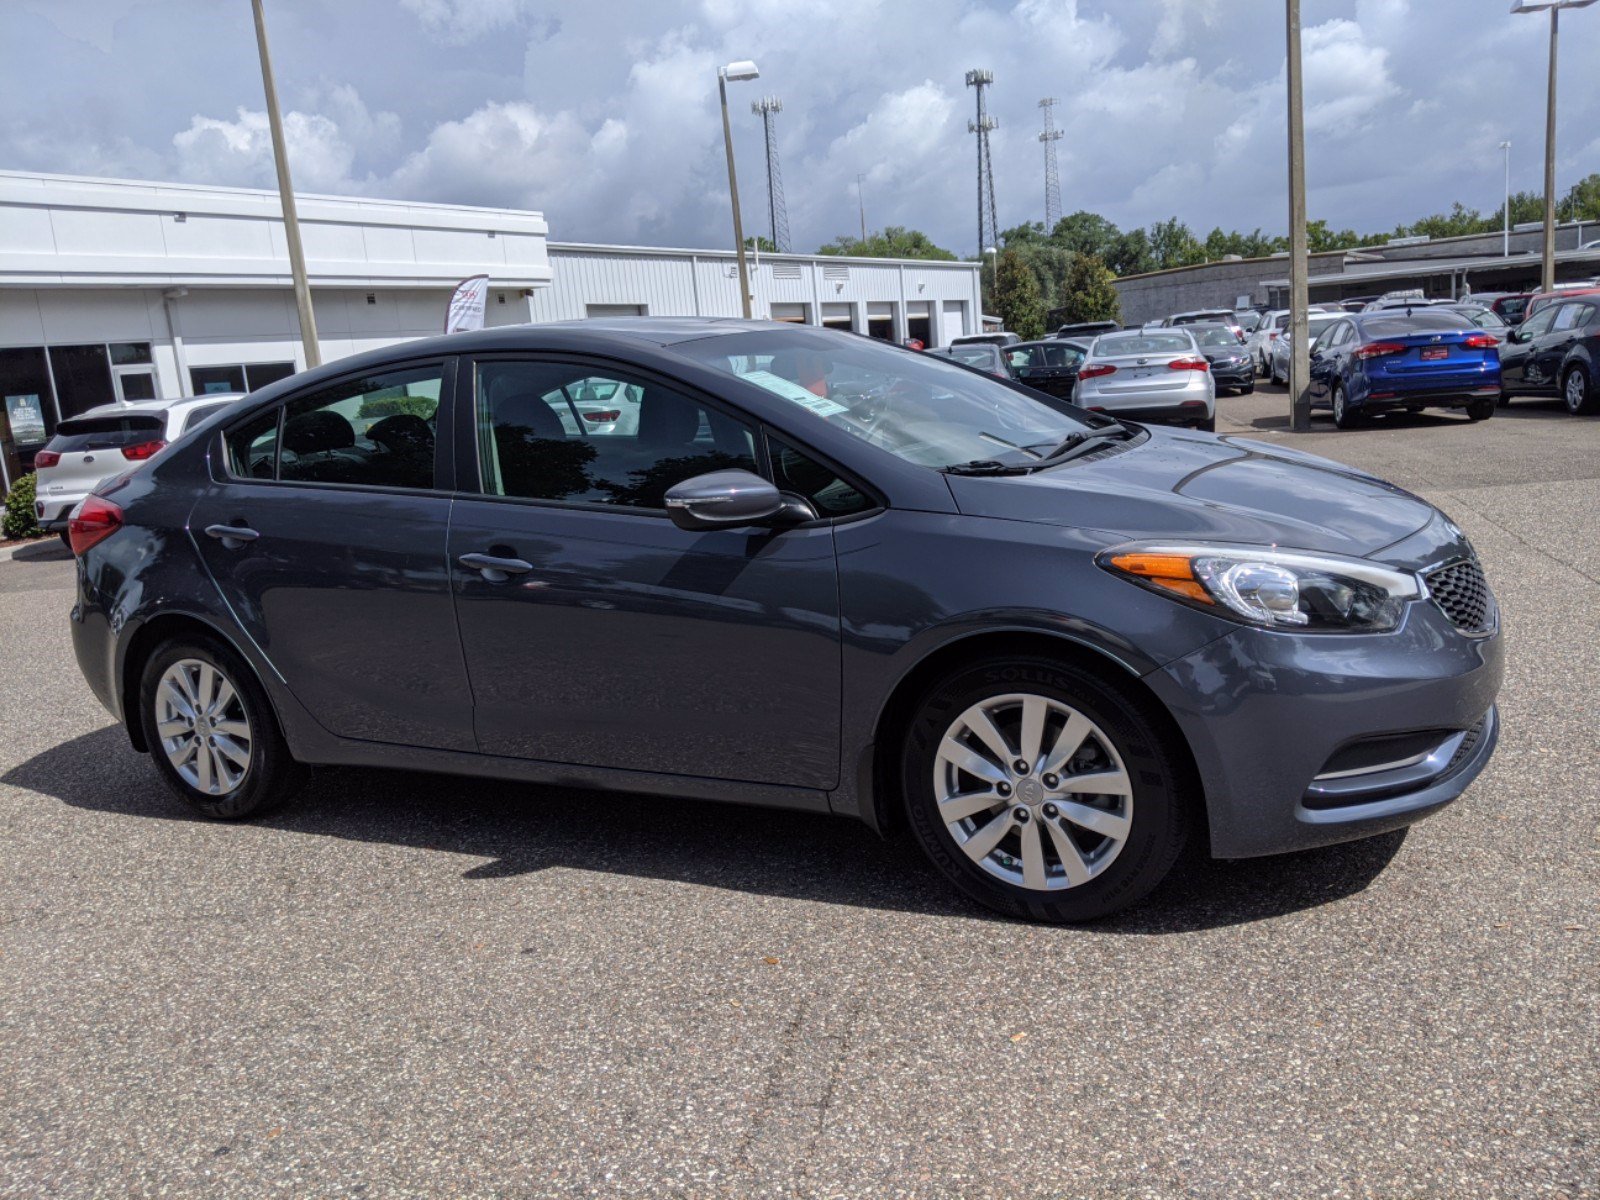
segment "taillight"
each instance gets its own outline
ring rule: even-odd
[[[34,456],[34,469],[55,467],[59,464],[61,456],[59,452],[47,450],[38,450]]]
[[[1364,360],[1405,353],[1409,347],[1399,343],[1385,342],[1374,342],[1358,347],[1353,353],[1354,357]]]
[[[1169,370],[1193,370],[1206,371],[1210,368],[1208,361],[1203,358],[1187,358],[1170,361],[1168,365]]]
[[[73,553],[80,556],[90,548],[102,541],[120,528],[123,522],[123,511],[118,505],[92,494],[81,503],[68,522],[68,534]]]
[[[130,461],[145,461],[155,456],[167,444],[162,440],[154,440],[137,444],[121,447],[121,454]]]
[[[621,415],[620,410],[601,410],[599,411],[586,411],[581,414],[586,420],[592,423],[612,422],[618,420]]]
[[[1078,373],[1078,379],[1085,380],[1105,376],[1115,373],[1117,369],[1113,364],[1100,364],[1084,367]]]
[[[1280,331],[1276,330],[1272,330],[1268,332],[1268,340],[1276,340],[1279,336]]]
[[[1495,347],[1499,344],[1498,339],[1488,333],[1475,333],[1467,337],[1462,344],[1465,348],[1484,349]]]

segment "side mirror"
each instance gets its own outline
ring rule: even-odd
[[[1512,343],[1521,343],[1527,340],[1527,335],[1519,328],[1513,327],[1506,336],[1508,341]]]
[[[706,473],[681,482],[666,490],[665,499],[668,512],[675,525],[690,532],[752,525],[777,516],[787,507],[785,498],[771,482],[743,469],[728,469]]]

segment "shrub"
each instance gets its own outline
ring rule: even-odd
[[[42,536],[43,532],[37,524],[35,513],[36,475],[30,471],[16,480],[6,497],[3,520],[0,524],[0,534],[8,538],[20,539]]]
[[[432,397],[397,394],[370,396],[363,400],[358,413],[358,418],[372,420],[403,413],[417,416],[426,420],[433,418],[438,406],[438,400]]]

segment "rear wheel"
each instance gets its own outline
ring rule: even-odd
[[[58,531],[58,535],[64,546],[71,550],[72,546],[69,531],[65,529]]]
[[[1580,364],[1575,364],[1568,370],[1563,387],[1563,397],[1567,410],[1574,415],[1589,415],[1600,409],[1600,397],[1596,396],[1594,386],[1586,368]]]
[[[1209,417],[1195,425],[1195,428],[1201,431],[1214,433],[1216,428],[1215,417]]]
[[[1360,424],[1362,414],[1356,409],[1349,405],[1345,390],[1341,385],[1335,383],[1332,395],[1332,407],[1335,424],[1340,429],[1352,429]]]
[[[1188,810],[1180,761],[1169,741],[1134,701],[1087,670],[1045,658],[1020,657],[959,669],[930,690],[909,727],[903,753],[903,785],[910,825],[931,861],[962,891],[991,908],[1010,915],[1059,922],[1094,919],[1125,908],[1147,895],[1170,870],[1188,835]]]
[[[1496,398],[1492,398],[1471,401],[1466,407],[1465,411],[1470,422],[1480,422],[1493,416],[1496,410],[1497,404]]]
[[[146,661],[138,699],[145,740],[159,773],[171,789],[204,815],[222,820],[252,816],[290,797],[303,783],[307,772],[289,754],[269,702],[251,670],[233,651],[212,637],[187,636],[163,642]]]

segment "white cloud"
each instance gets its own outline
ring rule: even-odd
[[[234,121],[195,115],[189,127],[172,137],[179,179],[198,182],[271,186],[275,179],[269,124],[266,112],[239,108]],[[349,191],[354,151],[334,121],[323,115],[291,111],[283,116],[284,135],[296,188],[311,191]]]

